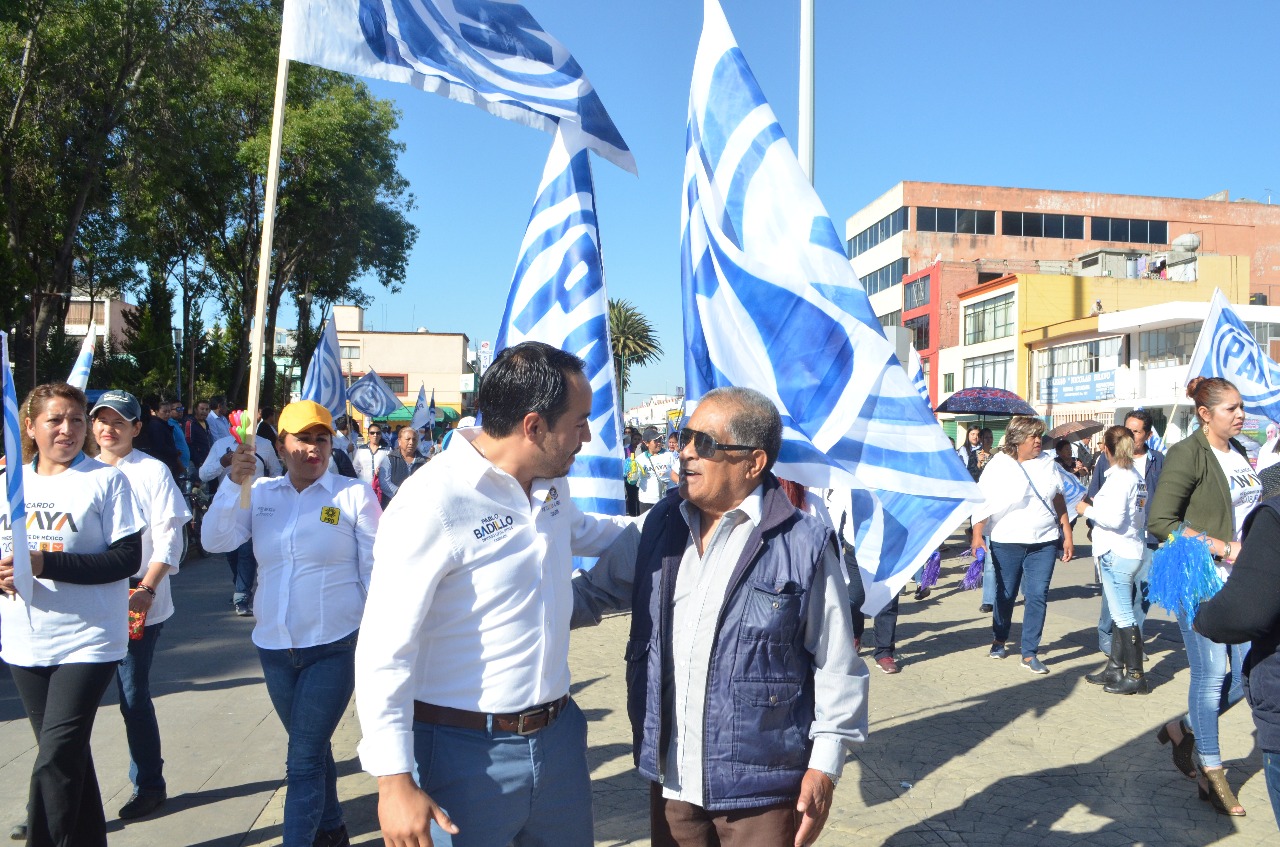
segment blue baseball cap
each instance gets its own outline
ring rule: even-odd
[[[135,396],[127,392],[119,390],[110,390],[105,392],[99,397],[90,414],[93,418],[102,408],[109,408],[120,414],[126,421],[135,422],[141,418],[141,405]]]

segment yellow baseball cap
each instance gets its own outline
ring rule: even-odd
[[[316,426],[322,426],[333,435],[334,431],[331,414],[327,408],[313,401],[307,400],[302,400],[288,404],[280,413],[277,428],[280,433],[288,433],[297,434]]]

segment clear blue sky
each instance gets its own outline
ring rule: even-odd
[[[1280,3],[1250,3],[980,3],[817,0],[816,188],[842,235],[846,217],[903,179],[1199,198],[1223,190],[1265,202],[1268,187],[1280,203],[1280,114],[1276,107]],[[683,385],[679,253],[679,218],[689,81],[702,19],[702,0],[525,0],[535,17],[576,55],[637,158],[639,178],[594,158],[601,238],[609,296],[630,300],[652,318],[665,352],[662,362],[635,372],[627,404]],[[421,230],[403,292],[392,296],[372,283],[369,318],[378,330],[464,331],[476,342],[495,339],[516,256],[552,136],[407,87],[370,80],[376,94],[394,100],[403,114],[398,137],[406,146],[400,164],[418,200],[413,219]],[[799,5],[795,0],[722,0],[730,25],[793,145],[797,120]]]

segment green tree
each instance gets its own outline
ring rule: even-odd
[[[138,309],[124,314],[125,352],[132,358],[138,369],[135,382],[129,385],[113,386],[127,389],[140,397],[151,394],[174,398],[178,375],[177,353],[174,346],[172,331],[172,292],[163,277],[154,276],[148,281]]]
[[[648,318],[628,301],[609,299],[609,330],[616,381],[618,386],[620,406],[625,409],[623,397],[629,385],[630,368],[634,365],[642,366],[657,360],[662,354],[657,334]]]

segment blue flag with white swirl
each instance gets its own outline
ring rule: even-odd
[[[31,568],[26,531],[26,515],[23,482],[24,463],[20,436],[18,403],[8,353],[8,334],[0,330],[0,380],[3,384],[0,390],[3,406],[5,461],[5,488],[7,508],[5,518],[9,532],[0,544],[0,557],[13,555],[14,578],[15,591],[26,601],[28,618],[30,622],[30,602],[33,596],[34,580]]]
[[[581,126],[586,147],[634,174],[635,160],[591,84],[570,52],[544,29],[522,4],[508,0],[286,0],[281,45],[283,57],[347,73],[403,83],[481,108],[493,115],[552,133],[563,123]]]
[[[340,353],[335,321],[331,317],[327,322],[306,372],[300,399],[313,401],[325,407],[335,418],[346,414],[347,392],[342,371]]]
[[[731,33],[718,2],[708,0],[691,86],[682,215],[682,268],[686,389],[691,401],[720,386],[749,386],[774,400],[783,418],[784,442],[774,473],[809,487],[852,489],[855,546],[868,598],[862,609],[872,615],[885,606],[910,576],[982,500],[978,490],[893,351],[848,260],[836,229],[809,183]]]
[[[1215,289],[1206,318],[1192,354],[1187,373],[1188,382],[1196,376],[1224,378],[1235,384],[1241,395],[1246,411],[1280,422],[1280,364],[1270,358],[1231,306],[1221,290]]]
[[[347,390],[348,399],[352,406],[366,416],[373,418],[384,418],[403,409],[404,405],[374,370],[370,369],[366,374],[352,384]]]
[[[67,381],[70,385],[83,391],[87,388],[89,376],[93,362],[97,330],[96,323],[91,322],[81,347],[79,354]]]
[[[571,496],[582,511],[619,515],[625,511],[620,419],[608,327],[608,302],[600,252],[590,161],[575,126],[562,126],[552,146],[522,244],[494,352],[527,341],[540,341],[582,357],[593,394],[590,422],[592,440],[583,445],[569,472]]]

